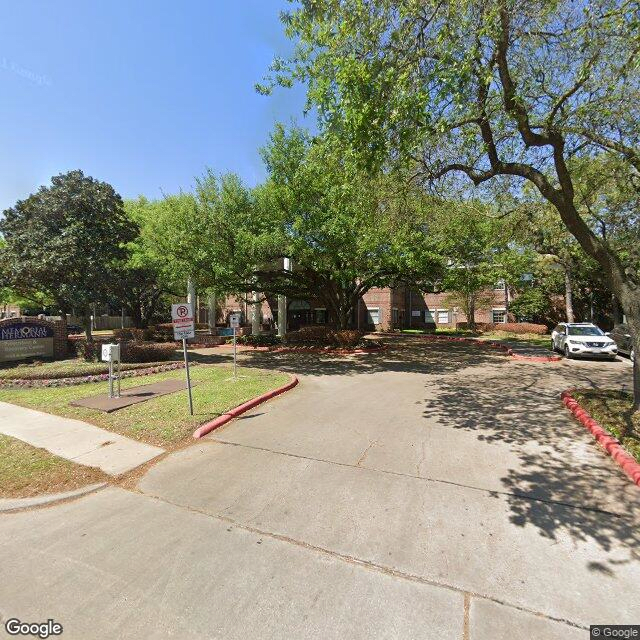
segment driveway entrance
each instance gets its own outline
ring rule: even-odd
[[[244,352],[243,365],[269,366],[297,373],[302,381],[294,391],[259,407],[188,448],[167,457],[142,477],[136,492],[113,488],[62,506],[0,518],[0,562],[18,581],[0,584],[1,615],[59,617],[70,637],[91,637],[90,629],[112,630],[108,637],[166,637],[171,630],[183,638],[422,638],[467,640],[585,638],[590,623],[638,623],[640,604],[635,595],[640,578],[637,529],[640,492],[560,405],[559,392],[569,386],[631,384],[629,363],[534,363],[519,361],[473,345],[426,342],[410,338],[393,340],[387,352],[345,359]]]

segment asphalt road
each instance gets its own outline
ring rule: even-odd
[[[454,343],[426,343],[408,338],[394,341],[384,354],[337,359],[254,353],[242,354],[243,365],[268,366],[298,373],[301,385],[153,466],[133,492],[113,487],[62,505],[0,516],[0,616],[35,621],[52,618],[64,625],[64,638],[374,638],[482,640],[587,638],[589,624],[640,622],[640,550],[638,539],[640,492],[596,445],[558,400],[560,391],[571,386],[630,386],[631,369],[627,361],[538,363],[511,360],[492,351]],[[202,351],[199,357],[217,360],[216,351]]]

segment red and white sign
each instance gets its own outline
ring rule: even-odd
[[[172,304],[171,315],[172,313],[172,321],[175,340],[181,340],[187,338],[191,338],[195,337],[195,323],[192,306],[190,303],[180,303],[178,304]]]

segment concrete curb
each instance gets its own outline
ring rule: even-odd
[[[636,485],[640,486],[640,466],[631,455],[626,452],[619,441],[608,432],[582,408],[576,399],[572,396],[573,389],[567,389],[561,393],[561,398],[563,403],[595,438],[598,443],[616,462]]]
[[[559,356],[554,355],[550,356],[531,356],[516,354],[511,347],[494,341],[487,341],[457,336],[418,335],[419,338],[430,340],[455,341],[478,345],[484,345],[501,350],[515,360],[522,360],[536,362],[558,362],[563,359]]]
[[[204,424],[194,431],[193,435],[194,439],[199,439],[238,416],[258,405],[295,387],[299,382],[298,378],[294,375],[290,375],[290,382],[281,387],[256,397],[232,409],[211,421]]]
[[[16,498],[0,499],[0,512],[3,513],[35,507],[48,505],[72,498],[83,496],[101,489],[109,484],[104,482],[102,483],[92,484],[81,488],[65,492],[54,494],[47,494],[25,498]]]

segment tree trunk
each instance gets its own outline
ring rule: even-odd
[[[564,266],[565,286],[565,296],[566,312],[567,322],[572,323],[574,322],[573,299],[573,290],[571,274],[569,267]]]
[[[622,323],[623,318],[619,302],[616,296],[612,294],[612,319],[614,327]]]
[[[85,334],[87,342],[93,342],[92,329],[92,323],[91,314],[89,309],[86,309],[84,315],[84,324]]]
[[[468,303],[467,326],[470,330],[474,331],[476,330],[475,313],[475,300],[472,293],[468,299]]]
[[[208,316],[209,334],[213,334],[215,332],[216,324],[217,306],[216,293],[210,293],[208,299]]]

